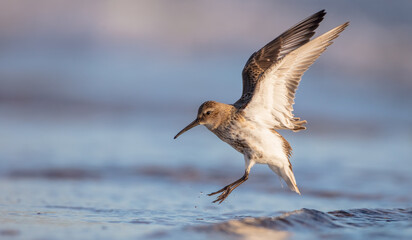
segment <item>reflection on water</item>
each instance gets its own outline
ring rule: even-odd
[[[412,209],[369,208],[324,212],[313,209],[304,209],[281,213],[280,210],[293,209],[303,205],[314,206],[318,209],[336,209],[337,206],[345,209],[352,205],[373,207],[390,205],[395,206],[407,206],[411,201],[411,193],[405,193],[403,201],[396,202],[384,192],[382,198],[352,198],[350,192],[340,191],[341,197],[330,197],[327,191],[321,195],[311,195],[311,186],[305,187],[306,193],[300,198],[284,189],[277,188],[276,193],[259,188],[263,181],[270,182],[270,176],[260,174],[236,192],[222,205],[211,205],[212,199],[201,191],[209,192],[222,184],[224,171],[217,173],[221,180],[209,181],[203,177],[189,177],[179,178],[173,169],[164,177],[145,169],[137,169],[130,170],[116,170],[119,175],[107,173],[108,169],[99,171],[99,178],[69,177],[65,174],[61,174],[64,170],[45,170],[32,174],[28,172],[3,176],[0,183],[2,194],[0,204],[8,207],[0,209],[1,219],[1,236],[17,236],[24,238],[43,238],[49,236],[44,234],[52,226],[54,230],[50,234],[59,239],[68,239],[62,232],[70,231],[70,238],[84,237],[109,239],[142,237],[168,239],[181,239],[182,237],[206,239],[212,235],[219,239],[225,239],[229,236],[245,239],[261,239],[266,237],[287,238],[291,236],[313,239],[328,235],[341,239],[355,238],[374,239],[378,235],[380,240],[391,237],[400,238],[411,236],[410,227],[412,223]],[[52,172],[60,173],[57,178]],[[274,180],[273,185],[275,189],[277,184]],[[161,172],[168,173],[163,168]]]

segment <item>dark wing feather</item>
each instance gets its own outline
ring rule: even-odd
[[[277,63],[269,67],[262,75],[257,83],[252,99],[242,111],[245,118],[269,129],[289,129],[295,131],[299,131],[305,129],[304,125],[307,121],[301,121],[293,115],[293,108],[295,93],[302,76],[315,61],[349,24],[349,21],[312,40],[288,54]]]
[[[291,52],[309,41],[314,34],[314,30],[318,27],[323,18],[326,13],[324,9],[307,18],[285,32],[278,37],[267,44],[257,52],[253,53],[247,62],[242,72],[243,84],[243,90],[241,98],[234,104],[235,107],[240,108],[244,108],[250,100],[254,92],[255,88],[260,76],[264,73],[265,70]]]

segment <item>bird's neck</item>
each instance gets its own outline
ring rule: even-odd
[[[206,125],[207,128],[212,131],[223,127],[223,128],[227,125],[232,121],[236,114],[236,108],[232,105],[225,104],[221,103],[219,103],[219,108],[218,110],[219,112],[213,124],[210,124]]]
[[[217,131],[221,130],[226,129],[232,125],[234,121],[240,121],[244,118],[243,117],[242,115],[238,113],[237,109],[231,105],[227,105],[228,107],[223,111],[222,111],[219,113],[220,117],[218,121],[212,126],[208,127],[210,131]]]

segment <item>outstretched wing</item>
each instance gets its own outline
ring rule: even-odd
[[[303,74],[326,49],[329,45],[333,44],[332,40],[338,37],[340,33],[350,24],[348,22],[333,29],[298,48],[287,55],[277,63],[268,68],[261,76],[256,86],[251,100],[243,110],[246,117],[269,128],[288,129],[298,131],[306,128],[302,125],[307,121],[301,121],[293,116],[293,107],[296,90]]]
[[[243,90],[241,98],[233,105],[238,108],[244,108],[250,100],[260,76],[266,70],[289,53],[299,47],[308,42],[310,38],[314,35],[314,31],[319,25],[326,13],[325,10],[321,10],[286,31],[278,37],[267,44],[258,51],[251,55],[242,72],[243,84]]]

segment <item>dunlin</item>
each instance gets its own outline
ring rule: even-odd
[[[339,34],[348,26],[349,21],[310,41],[326,12],[322,10],[314,14],[283,33],[258,51],[252,54],[245,66],[242,73],[243,81],[243,90],[241,98],[233,104],[226,104],[213,101],[204,102],[198,109],[197,118],[174,137],[175,139],[181,134],[198,125],[204,125],[218,137],[244,155],[245,165],[244,175],[238,180],[211,194],[209,196],[221,193],[214,202],[223,202],[232,191],[248,179],[249,173],[254,164],[267,164],[271,170],[283,179],[291,190],[300,194],[294,175],[290,161],[292,149],[290,145],[276,130],[281,129],[288,129],[295,132],[306,129],[304,125],[308,122],[293,115],[293,107],[296,90],[303,74],[326,49]]]

